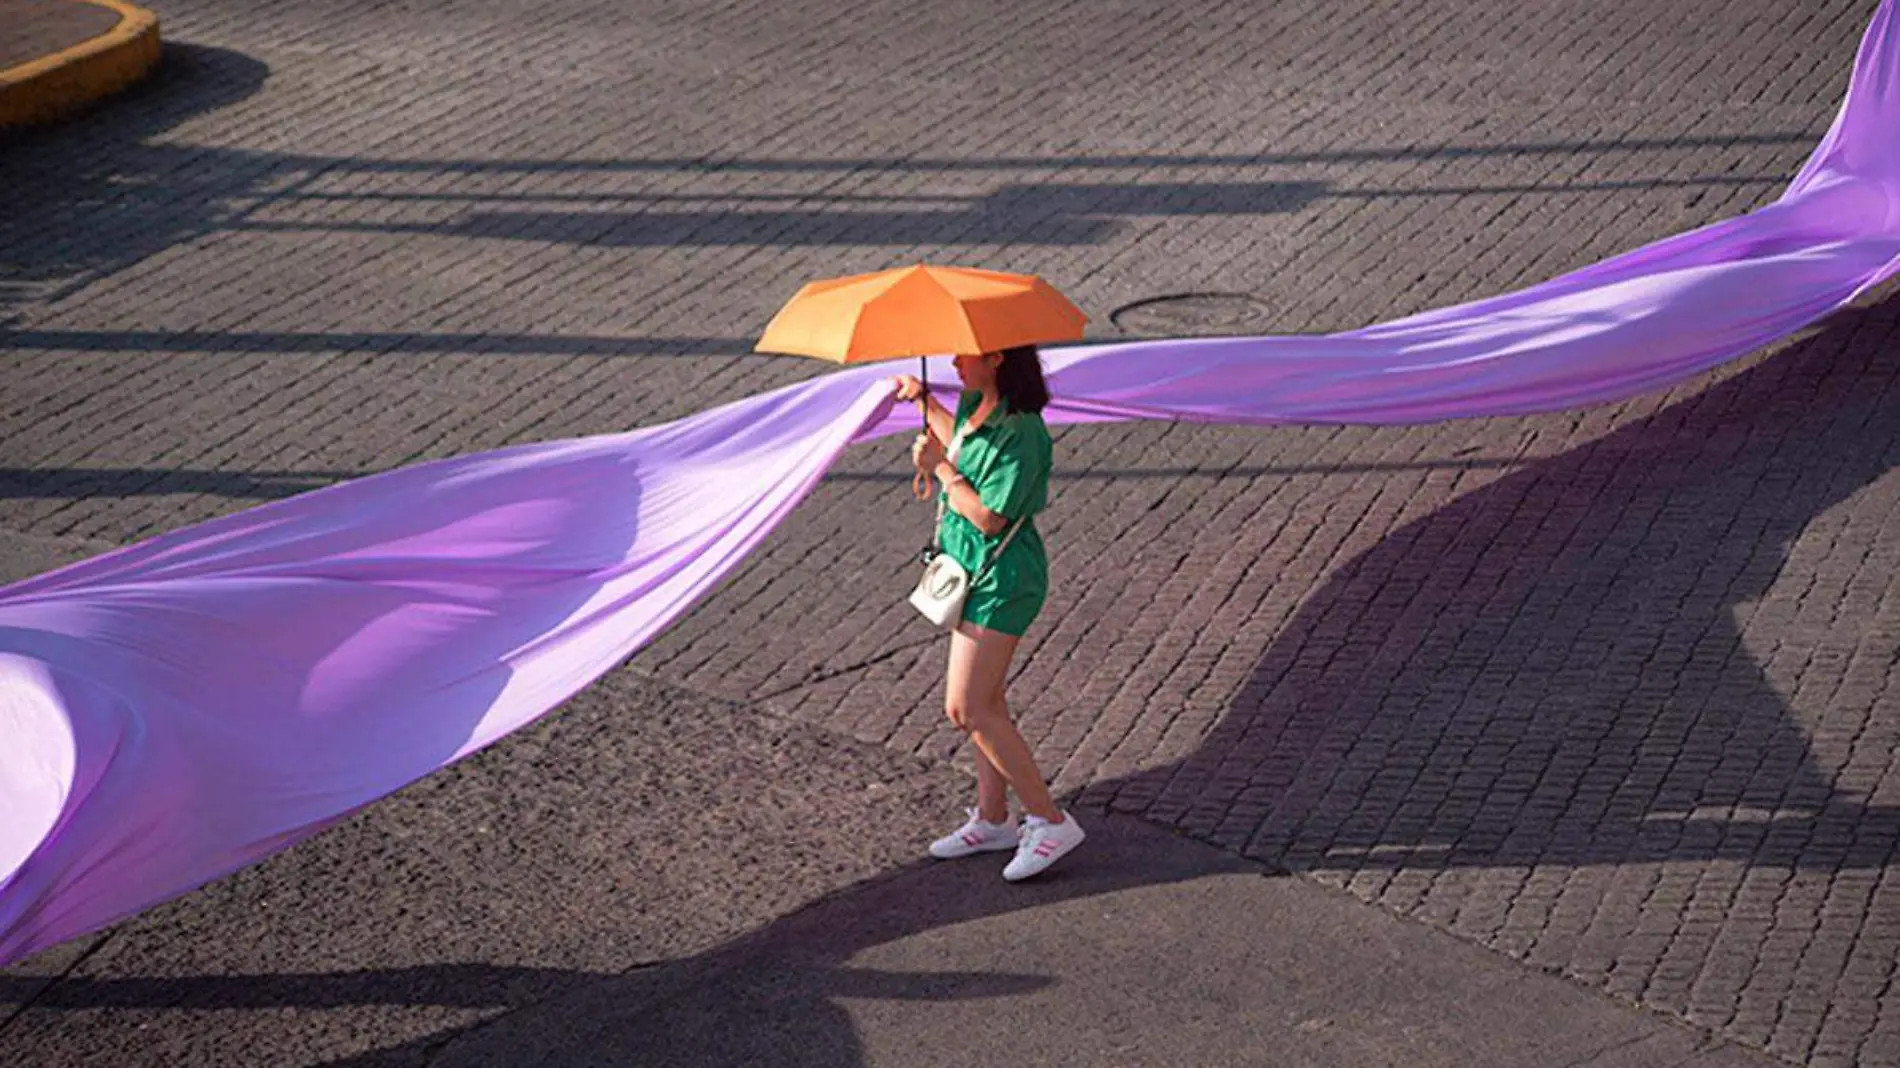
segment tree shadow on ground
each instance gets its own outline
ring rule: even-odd
[[[0,468],[0,499],[78,499],[95,496],[160,495],[184,493],[211,493],[230,498],[269,500],[292,496],[352,477],[352,471],[285,471],[253,470],[229,472],[206,469],[155,468],[88,468],[52,469]]]

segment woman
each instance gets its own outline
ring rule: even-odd
[[[1047,557],[1032,516],[1045,506],[1053,446],[1040,412],[1050,400],[1035,346],[1026,346],[978,355],[957,355],[954,366],[965,388],[954,414],[926,394],[917,377],[900,376],[895,387],[899,400],[924,398],[928,429],[913,444],[912,457],[920,472],[935,475],[943,487],[944,515],[938,531],[939,546],[975,578],[951,641],[946,690],[946,712],[951,722],[968,734],[977,747],[977,804],[964,825],[930,845],[930,854],[942,860],[1014,848],[1003,877],[1015,882],[1043,871],[1082,842],[1085,834],[1075,820],[1056,806],[1024,740],[1009,716],[1005,696],[1006,672],[1021,637],[1042,607],[1047,589]],[[1007,791],[1014,790],[1027,815],[1019,832],[1009,814]]]

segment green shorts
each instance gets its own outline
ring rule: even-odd
[[[1023,635],[1039,613],[1045,601],[1045,589],[1038,587],[1013,590],[995,588],[995,584],[985,582],[982,587],[971,591],[965,603],[963,614],[963,620],[985,628],[1018,637]]]
[[[991,561],[992,548],[1000,539],[986,538],[958,515],[947,516],[940,534],[944,548],[969,573],[983,576],[972,587],[965,602],[963,618],[976,625],[1020,638],[1043,608],[1049,586],[1047,554],[1034,522],[1026,522]]]

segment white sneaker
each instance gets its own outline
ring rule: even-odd
[[[1015,856],[1005,868],[1003,874],[1005,879],[1013,882],[1028,878],[1041,872],[1079,845],[1087,837],[1073,816],[1065,812],[1063,822],[1058,824],[1033,816],[1027,817],[1021,832]]]
[[[938,859],[953,859],[972,855],[977,853],[1016,848],[1018,844],[1018,831],[1012,819],[1001,823],[991,823],[981,819],[976,808],[968,808],[968,821],[955,831],[933,842],[929,848],[930,855]]]

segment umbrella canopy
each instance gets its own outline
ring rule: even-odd
[[[808,356],[848,364],[927,355],[992,352],[1019,345],[1080,339],[1087,317],[1059,292],[1037,277],[968,268],[919,265],[868,274],[816,281],[805,285],[770,322],[754,351]]]

